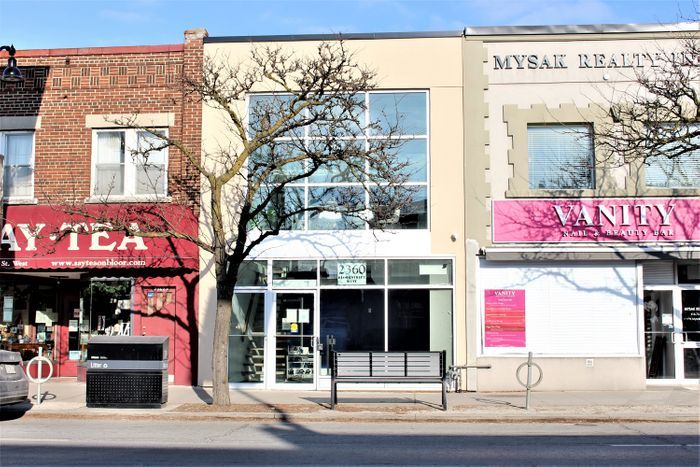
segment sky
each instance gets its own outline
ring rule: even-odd
[[[183,32],[187,29],[202,27],[208,30],[210,36],[284,35],[326,33],[377,32],[458,31],[467,26],[495,26],[514,25],[662,23],[696,19],[699,0],[367,0],[121,0],[0,0],[0,45],[14,44],[18,50],[27,49],[102,46],[172,44],[183,42]]]

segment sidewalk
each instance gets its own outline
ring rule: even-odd
[[[338,392],[338,404],[334,411],[329,408],[330,391],[250,390],[231,390],[231,407],[211,406],[211,388],[169,386],[168,402],[160,409],[87,408],[85,402],[85,384],[76,382],[74,378],[58,379],[42,384],[43,402],[39,405],[36,401],[36,385],[30,384],[30,402],[2,408],[2,418],[36,417],[51,418],[116,418],[205,419],[311,421],[407,421],[460,422],[585,422],[589,423],[622,422],[683,422],[698,423],[700,419],[700,386],[651,387],[640,391],[591,391],[533,392],[529,409],[525,410],[525,392],[476,393],[472,392],[448,393],[448,411],[440,410],[440,392],[351,391],[346,389]]]

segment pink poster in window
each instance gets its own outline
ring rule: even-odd
[[[485,289],[484,306],[484,339],[486,347],[526,347],[525,297],[525,290],[519,289]]]

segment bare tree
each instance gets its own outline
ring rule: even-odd
[[[202,75],[184,77],[187,96],[214,110],[224,120],[227,131],[221,134],[215,150],[192,148],[154,128],[138,127],[136,118],[117,121],[123,127],[140,129],[149,133],[146,144],[132,151],[149,177],[158,181],[159,171],[149,163],[149,155],[166,147],[182,152],[187,164],[184,176],[169,175],[169,192],[179,191],[193,195],[181,200],[200,209],[208,227],[197,232],[186,231],[172,220],[170,203],[155,203],[132,206],[120,216],[106,208],[101,215],[76,204],[62,209],[89,216],[129,235],[189,241],[213,256],[216,278],[217,300],[212,359],[214,404],[229,404],[228,369],[228,341],[232,312],[232,299],[240,267],[256,246],[285,230],[300,228],[305,217],[323,214],[341,220],[342,228],[365,228],[380,229],[394,225],[402,209],[411,205],[413,190],[407,185],[411,167],[395,155],[402,142],[400,127],[401,116],[394,108],[370,122],[363,92],[375,88],[375,73],[359,65],[342,42],[320,43],[312,53],[301,56],[277,46],[254,47],[245,59],[233,61],[225,57],[204,57]],[[295,184],[315,174],[321,174],[336,185],[319,188],[306,200]],[[138,215],[142,222],[138,229],[129,221]],[[201,183],[201,195],[193,189],[193,180]],[[107,202],[111,190],[107,189],[101,194]]]
[[[669,51],[667,42],[656,50],[647,51],[646,56],[651,66],[636,69],[632,83],[623,89],[617,87],[608,101],[609,123],[598,126],[595,131],[596,145],[609,159],[626,165],[635,161],[654,166],[672,178],[682,178],[692,174],[681,173],[684,162],[691,158],[696,158],[700,147],[700,44],[696,32],[679,34],[675,48]],[[678,184],[686,183],[679,179]]]

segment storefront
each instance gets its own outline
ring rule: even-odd
[[[698,29],[692,24],[661,25],[545,26],[466,28],[463,68],[475,86],[465,86],[466,169],[466,237],[473,245],[467,256],[467,361],[471,364],[490,364],[490,370],[467,370],[468,390],[522,390],[515,373],[531,352],[545,374],[537,390],[610,390],[643,389],[649,384],[668,383],[675,384],[698,383],[697,268],[700,263],[700,154],[695,150],[675,159],[649,152],[645,142],[640,140],[637,152],[622,155],[613,141],[606,146],[604,135],[614,135],[621,125],[612,109],[622,107],[630,96],[645,96],[637,76],[653,77],[665,57],[682,50],[684,34]]]
[[[284,389],[325,389],[330,386],[329,350],[446,350],[449,363],[464,363],[465,309],[463,175],[463,127],[462,122],[463,70],[460,62],[462,42],[461,31],[451,33],[342,35],[343,45],[353,56],[353,60],[377,71],[377,86],[357,94],[365,105],[360,121],[383,122],[376,131],[351,136],[359,144],[370,145],[372,140],[389,137],[380,133],[391,119],[400,117],[402,143],[393,155],[407,172],[405,183],[411,186],[411,199],[378,227],[368,218],[348,216],[336,207],[344,202],[340,194],[346,186],[364,191],[368,212],[376,196],[371,183],[361,183],[346,174],[341,164],[332,164],[290,184],[276,202],[305,209],[285,229],[255,247],[236,285],[228,352],[228,374],[230,386]],[[246,62],[256,46],[278,48],[291,55],[315,54],[319,43],[339,40],[337,35],[313,35],[309,36],[215,37],[205,38],[205,55],[225,66]],[[201,343],[199,384],[209,385],[217,285],[210,255],[203,253],[200,281]],[[225,114],[205,105],[202,122],[203,151],[214,153],[234,140]],[[241,104],[243,114],[250,116],[257,105],[277,99],[289,92],[271,82],[260,82]],[[297,143],[313,146],[319,138],[312,125],[296,134]],[[431,67],[416,67],[415,63],[432,63]],[[290,140],[282,135],[280,143]],[[395,59],[410,56],[414,60]]]
[[[479,350],[481,360],[491,362],[494,367],[512,370],[532,351],[545,373],[543,387],[561,389],[641,388],[650,383],[700,383],[700,334],[699,330],[700,262],[692,241],[700,239],[697,214],[700,210],[700,198],[586,199],[530,200],[501,200],[493,202],[494,244],[482,251],[478,269],[480,307],[479,320]],[[481,384],[504,387],[509,375],[501,370],[490,380],[482,378]]]
[[[176,384],[191,384],[196,367],[193,363],[193,342],[197,342],[196,308],[197,278],[197,249],[184,242],[141,238],[112,231],[109,225],[91,220],[90,213],[97,214],[96,207],[82,216],[70,215],[50,206],[6,206],[1,241],[2,249],[0,285],[3,298],[2,333],[2,348],[21,351],[25,360],[35,355],[40,346],[55,363],[55,377],[80,377],[89,337],[100,335],[166,335],[170,337],[169,379]],[[196,229],[194,218],[174,206],[170,211],[173,221]],[[142,215],[137,222],[148,223],[147,216]],[[109,208],[116,212],[120,207]]]
[[[412,259],[357,258],[329,260],[296,260],[282,259],[248,262],[235,293],[231,334],[229,338],[229,381],[238,386],[256,386],[268,388],[327,389],[330,385],[329,359],[330,351],[369,350],[407,351],[418,350],[446,350],[448,365],[453,361],[454,347],[453,331],[454,327],[454,262],[450,259]]]

